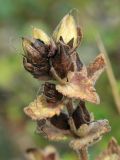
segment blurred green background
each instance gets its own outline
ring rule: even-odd
[[[77,8],[80,12],[80,20],[84,35],[84,37],[81,46],[78,51],[81,58],[87,65],[99,52],[95,38],[98,31],[101,35],[102,39],[107,50],[117,82],[117,86],[120,94],[120,1],[118,0],[80,0],[43,0],[0,0],[0,160],[19,160],[24,159],[24,152],[27,147],[43,147],[49,144],[55,145],[59,152],[63,160],[77,160],[74,152],[68,148],[68,142],[53,143],[34,133],[36,126],[36,124],[24,114],[23,109],[26,106],[36,97],[40,83],[24,70],[22,63],[22,56],[23,52],[21,42],[21,37],[31,35],[31,31],[33,26],[44,29],[50,35],[63,16],[72,8]],[[103,119],[105,118],[109,120],[112,128],[111,132],[103,137],[102,141],[98,143],[89,149],[91,160],[99,154],[107,145],[109,139],[113,136],[120,142],[120,117],[116,109],[115,103],[113,98],[112,91],[106,72],[104,72],[97,83],[96,87],[101,99],[101,103],[99,106],[87,103],[88,109],[94,113],[96,119]]]

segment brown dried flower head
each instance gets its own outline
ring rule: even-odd
[[[31,73],[34,77],[39,79],[41,80],[46,78],[47,79],[51,79],[51,69],[52,65],[53,65],[58,75],[62,78],[64,78],[69,70],[73,70],[73,63],[68,52],[72,52],[73,48],[77,48],[79,44],[82,37],[81,30],[79,26],[76,23],[71,13],[68,13],[62,20],[58,26],[55,30],[51,38],[48,37],[41,29],[33,28],[33,37],[31,40],[24,38],[23,39],[23,46],[25,53],[23,60],[23,62],[25,69]],[[62,71],[60,67],[64,67],[62,69]]]
[[[53,33],[52,37],[50,39],[42,30],[35,28],[33,30],[33,36],[32,40],[29,40],[25,38],[23,38],[23,46],[25,53],[24,57],[23,58],[23,62],[25,69],[31,73],[34,77],[40,80],[55,80],[58,84],[56,85],[56,89],[62,94],[70,98],[74,98],[87,101],[98,104],[100,100],[98,95],[95,90],[94,85],[96,81],[104,69],[105,67],[105,63],[104,56],[101,54],[87,67],[82,63],[76,51],[76,49],[79,45],[81,41],[82,37],[82,34],[81,29],[79,24],[76,20],[73,15],[73,12],[70,12],[63,18]]]
[[[37,122],[37,133],[42,133],[46,137],[51,140],[62,140],[68,137],[74,138],[70,145],[74,149],[85,147],[99,139],[106,133],[110,130],[109,125],[107,120],[99,121],[93,121],[91,114],[87,109],[85,105],[85,100],[96,104],[100,103],[100,99],[95,89],[95,84],[97,80],[103,71],[105,67],[105,59],[103,54],[99,54],[92,63],[86,66],[82,63],[76,50],[80,44],[82,38],[82,34],[80,26],[75,16],[74,17],[75,11],[70,11],[61,21],[55,30],[50,38],[42,30],[35,28],[33,30],[33,38],[29,39],[23,38],[23,46],[25,54],[23,58],[23,64],[25,69],[29,72],[36,78],[40,80],[46,80],[44,84],[43,91],[41,95],[37,97],[37,99],[24,109],[25,113],[34,120],[38,121]],[[66,113],[65,106],[68,111]],[[77,141],[73,140],[77,137]],[[79,103],[73,103],[74,101]]]

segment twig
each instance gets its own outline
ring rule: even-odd
[[[99,34],[98,33],[96,40],[97,40],[97,44],[99,49],[102,53],[104,53],[106,60],[107,67],[106,68],[107,73],[108,77],[112,90],[112,92],[116,106],[118,112],[120,115],[120,96],[118,91],[117,82],[114,75],[111,63],[109,59],[108,55],[103,43],[101,38]]]

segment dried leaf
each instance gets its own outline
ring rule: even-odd
[[[61,93],[66,96],[70,97],[71,98],[77,98],[79,99],[88,101],[94,103],[99,104],[100,102],[98,94],[95,91],[95,89],[91,80],[86,76],[85,77],[85,73],[83,70],[79,72],[69,72],[67,78],[68,78],[68,82],[64,85],[59,85],[61,84],[56,85],[56,89]]]
[[[75,150],[80,150],[85,147],[87,147],[97,142],[102,138],[103,134],[104,134],[110,131],[111,128],[110,128],[108,120],[99,120],[95,122],[91,122],[89,125],[89,132],[83,137],[77,139],[73,139],[70,143],[70,147],[74,149]]]
[[[101,74],[104,70],[106,65],[105,60],[105,58],[103,54],[99,54],[92,63],[91,62],[87,68],[88,77],[92,80],[94,84],[95,84],[95,83]]]
[[[109,143],[107,149],[96,158],[96,160],[120,160],[120,147],[117,142],[115,138],[112,138]]]
[[[71,137],[71,132],[68,130],[60,129],[51,124],[52,123],[48,120],[44,120],[44,123],[40,121],[38,121],[37,129],[36,132],[43,135],[44,137],[50,139],[48,140],[58,141],[67,139],[70,135]]]
[[[40,149],[32,148],[30,148],[26,150],[26,156],[28,160],[44,160],[44,156]]]
[[[56,105],[55,107],[55,104],[51,104],[47,103],[46,98],[42,95],[40,96],[38,96],[36,100],[33,100],[35,101],[31,103],[28,107],[24,108],[24,112],[30,117],[34,120],[39,120],[49,118],[55,115],[59,115],[61,110],[64,106],[65,105],[61,103]]]
[[[42,150],[40,149],[34,148],[30,148],[26,150],[26,158],[29,160],[59,160],[59,156],[57,151],[56,150],[53,146],[47,146],[46,148]]]
[[[36,28],[33,28],[33,37],[36,39],[38,39],[42,41],[46,44],[49,45],[50,43],[50,39],[46,33],[40,29]]]

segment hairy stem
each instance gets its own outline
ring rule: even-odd
[[[77,150],[78,157],[79,155],[79,160],[88,160],[88,151],[86,147],[78,151]]]

